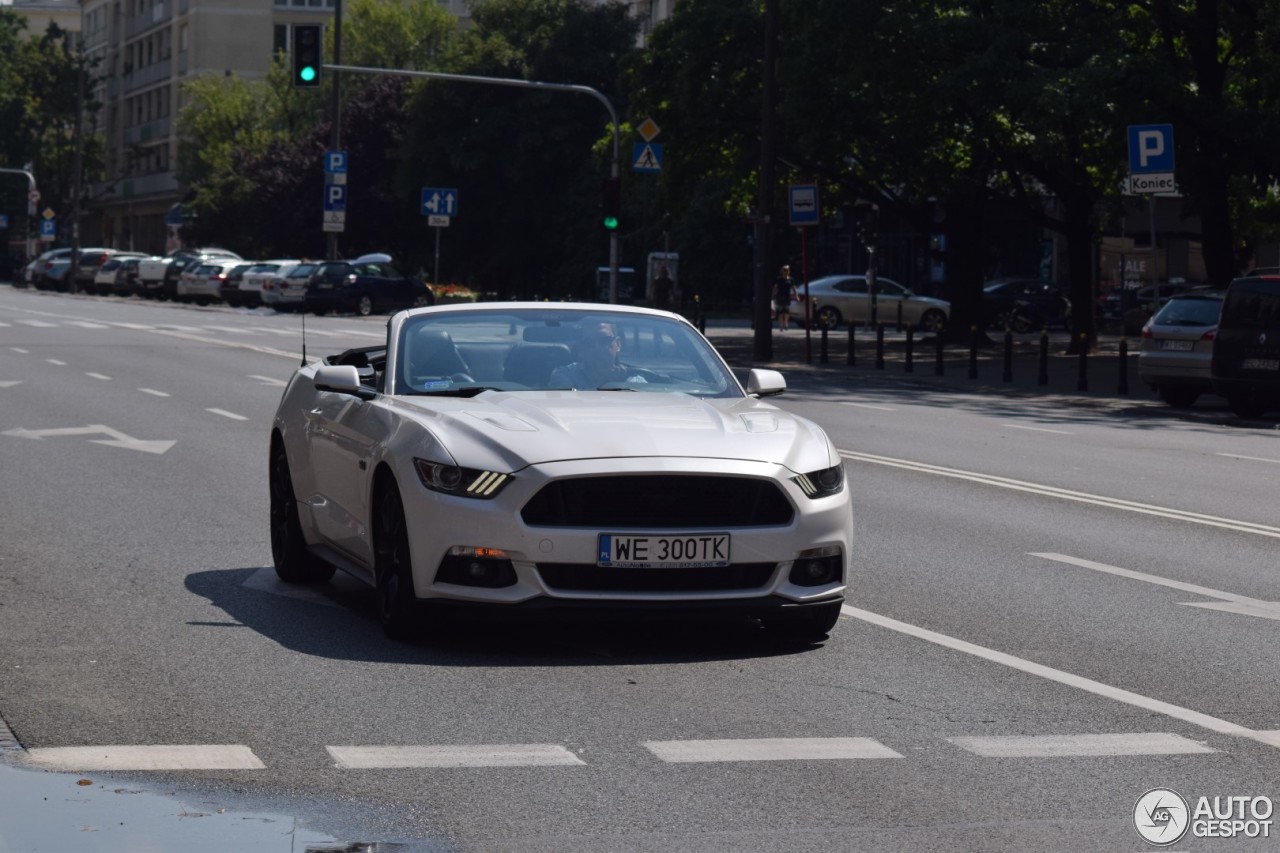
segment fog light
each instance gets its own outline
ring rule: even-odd
[[[803,551],[794,562],[788,577],[789,581],[798,586],[811,587],[820,586],[840,581],[843,577],[843,555],[838,547],[831,546]]]
[[[437,570],[435,581],[473,587],[498,588],[514,585],[518,579],[507,553],[499,549],[465,546],[455,546],[450,548]]]

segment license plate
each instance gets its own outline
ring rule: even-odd
[[[1160,340],[1160,350],[1185,351],[1191,351],[1194,347],[1194,341],[1176,340],[1166,340]]]
[[[730,538],[728,533],[710,534],[666,535],[652,534],[634,535],[600,534],[598,540],[598,566],[624,568],[693,568],[729,566]]]
[[[314,286],[319,290],[328,290],[333,288],[333,285],[330,283],[318,283]]]
[[[1242,360],[1241,367],[1247,370],[1280,370],[1280,359],[1270,359],[1248,358]]]

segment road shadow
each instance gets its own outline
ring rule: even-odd
[[[565,614],[559,611],[534,612],[515,618],[470,619],[460,616],[441,623],[416,641],[405,643],[388,639],[377,623],[375,595],[371,588],[339,572],[331,582],[305,586],[282,584],[271,569],[255,567],[194,572],[186,576],[185,587],[227,614],[234,622],[214,623],[206,620],[189,625],[247,627],[291,650],[303,654],[342,660],[458,667],[609,666],[624,664],[676,664],[791,655],[823,649],[831,638],[815,643],[782,636],[748,620],[705,622],[647,614],[626,620],[604,614]]]

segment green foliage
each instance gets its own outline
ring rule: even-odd
[[[351,0],[344,8],[342,64],[383,68],[430,70],[437,66],[439,58],[448,46],[457,21],[435,3],[418,0]],[[332,28],[328,34],[332,56]]]

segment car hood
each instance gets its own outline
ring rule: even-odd
[[[833,466],[840,461],[822,430],[813,423],[756,398],[704,399],[682,394],[617,391],[603,392],[547,392],[487,392],[471,399],[400,397],[392,405],[423,425],[461,466],[514,471],[526,466],[558,461],[634,457],[674,457],[739,460],[779,464],[801,473]]]

